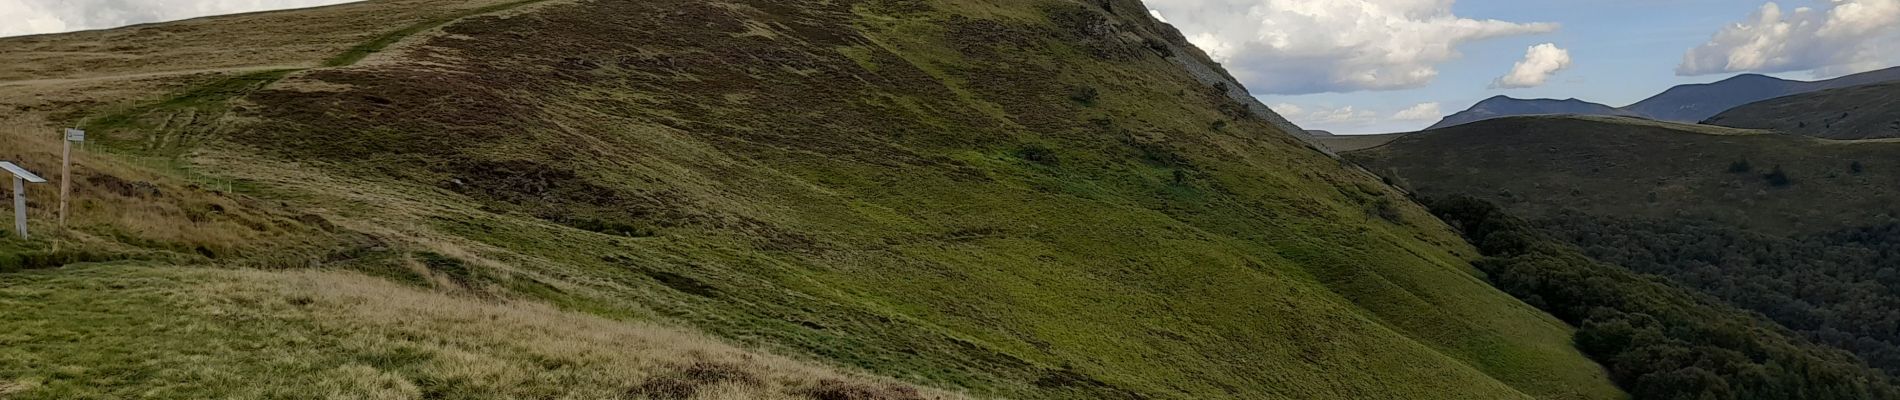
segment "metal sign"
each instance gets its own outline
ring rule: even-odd
[[[0,161],[0,168],[12,174],[19,179],[22,179],[30,183],[43,183],[47,182],[45,179],[13,163],[9,162]]]
[[[84,142],[86,133],[84,130],[78,129],[69,129],[71,128],[65,130],[65,140],[71,142]]]

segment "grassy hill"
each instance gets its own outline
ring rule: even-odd
[[[1900,138],[1900,81],[1827,90],[1771,99],[1738,107],[1704,121],[1708,124],[1755,129],[1767,129],[1810,136],[1834,139]]]
[[[64,35],[0,39],[0,47],[37,54],[90,46],[137,61],[70,74],[49,56],[12,70],[8,139],[0,155],[43,171],[55,166],[52,126],[82,124],[99,138],[76,175],[80,195],[70,228],[53,227],[47,188],[34,188],[35,240],[1,240],[0,307],[0,347],[0,394],[15,397],[267,397],[291,393],[376,396],[519,397],[607,394],[636,398],[930,398],[949,391],[1014,398],[1615,399],[1607,374],[1570,345],[1571,327],[1485,284],[1468,261],[1477,255],[1454,231],[1376,179],[1315,150],[1171,58],[1201,56],[1135,1],[816,1],[471,2],[385,1]]]
[[[1776,234],[1816,233],[1885,222],[1900,214],[1890,200],[1900,191],[1890,183],[1900,179],[1900,165],[1889,162],[1900,143],[1881,141],[1847,142],[1716,127],[1609,117],[1514,117],[1408,135],[1381,147],[1348,153],[1348,157],[1379,173],[1389,173],[1425,195],[1471,194],[1493,201],[1532,219],[1572,210],[1594,215],[1710,220]],[[1787,181],[1766,178],[1779,167]]]

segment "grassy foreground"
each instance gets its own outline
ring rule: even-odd
[[[843,398],[857,392],[892,399],[955,398],[745,350],[705,336],[673,328],[583,316],[532,303],[434,293],[352,273],[181,268],[121,263],[88,265],[0,275],[0,333],[0,397],[12,399],[193,398],[248,399],[285,398],[379,399],[492,397],[592,399],[633,398],[752,399]]]

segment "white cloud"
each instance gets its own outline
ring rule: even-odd
[[[215,15],[317,6],[351,2],[356,0],[0,0],[0,36],[10,36],[108,28],[144,23],[176,20]]]
[[[1496,79],[1492,84],[1492,88],[1528,88],[1542,86],[1556,73],[1569,67],[1571,63],[1571,58],[1568,51],[1559,47],[1551,42],[1528,47],[1524,60],[1517,62],[1509,73]]]
[[[1287,103],[1279,103],[1268,106],[1290,120],[1301,126],[1348,126],[1364,124],[1378,121],[1379,113],[1367,110],[1359,110],[1352,106],[1339,107],[1315,106],[1305,106]]]
[[[1833,76],[1879,68],[1894,49],[1881,47],[1900,41],[1900,0],[1820,0],[1822,8],[1799,7],[1790,11],[1773,2],[1767,3],[1746,20],[1726,26],[1716,33],[1710,41],[1687,52],[1677,70],[1677,74],[1686,76],[1734,72],[1761,72],[1766,73],[1811,70],[1818,76]]]
[[[1455,0],[1147,0],[1147,5],[1181,29],[1191,42],[1206,51],[1258,94],[1297,94],[1416,88],[1431,83],[1438,75],[1437,65],[1459,56],[1458,45],[1482,39],[1556,31],[1558,25],[1547,23],[1522,23],[1464,18],[1451,13]]]
[[[1336,134],[1360,134],[1414,131],[1443,117],[1442,102],[1425,102],[1402,108],[1382,108],[1370,109],[1354,106],[1338,106],[1327,104],[1276,102],[1268,105],[1273,110],[1303,128],[1329,131]]]
[[[1435,121],[1441,119],[1444,115],[1441,109],[1441,103],[1435,102],[1428,102],[1419,104],[1396,113],[1391,117],[1396,120],[1409,121]]]

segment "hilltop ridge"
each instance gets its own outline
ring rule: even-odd
[[[1506,116],[1558,114],[1585,115],[1634,116],[1636,114],[1600,104],[1588,102],[1573,98],[1563,100],[1549,99],[1519,99],[1502,95],[1498,95],[1484,100],[1463,111],[1448,116],[1426,129],[1435,129]]]

